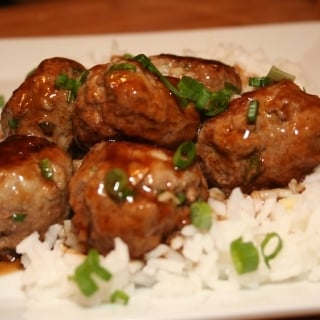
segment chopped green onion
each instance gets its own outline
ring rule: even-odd
[[[267,75],[268,78],[270,78],[275,81],[279,81],[285,79],[292,81],[296,80],[295,79],[295,76],[282,70],[275,66],[272,66]]]
[[[11,219],[15,222],[23,222],[27,216],[27,214],[23,213],[14,213],[13,215],[12,213]]]
[[[126,173],[123,169],[119,168],[114,168],[107,172],[104,182],[104,186],[108,194],[114,199],[120,201],[128,200],[128,198],[132,198],[134,195],[133,189],[129,186],[129,180]]]
[[[244,179],[244,184],[248,184],[249,183],[261,173],[263,169],[263,164],[259,154],[258,153],[254,153],[248,158],[247,162],[248,164],[245,172]]]
[[[109,68],[108,72],[119,71],[125,70],[127,71],[131,71],[135,72],[137,68],[136,65],[135,65],[131,63],[120,63],[118,64],[114,64]]]
[[[258,77],[250,77],[249,80],[249,85],[253,87],[259,88],[264,87],[285,79],[292,81],[296,80],[295,79],[295,76],[282,70],[275,66],[272,66],[266,76]]]
[[[259,106],[259,101],[257,100],[251,100],[249,103],[247,111],[247,123],[250,124],[255,124],[255,123],[257,119],[258,112]]]
[[[203,84],[192,78],[188,76],[183,76],[180,80],[177,85],[177,87],[183,98],[187,99],[194,102],[196,107],[199,109],[203,109],[209,102],[211,98],[211,92],[208,90],[206,88]]]
[[[121,56],[125,59],[133,59],[133,55],[129,53],[126,53]]]
[[[190,215],[191,223],[198,229],[204,231],[206,231],[210,229],[212,225],[212,210],[210,206],[207,202],[201,201],[196,201],[191,204],[190,209]]]
[[[230,247],[230,251],[232,260],[236,270],[238,274],[242,274],[254,271],[258,268],[259,262],[259,254],[257,249],[252,242],[244,242],[241,237],[231,242]]]
[[[76,98],[80,87],[85,81],[87,77],[88,73],[88,71],[83,71],[77,79],[69,78],[68,75],[63,73],[57,76],[55,83],[56,88],[61,89],[65,89],[69,91],[67,101],[69,102],[73,102]]]
[[[4,95],[0,95],[0,109],[2,109],[5,105],[5,99]]]
[[[17,129],[19,126],[19,120],[17,118],[13,117],[9,119],[8,120],[8,124],[9,128],[13,129]]]
[[[271,78],[264,76],[260,77],[250,77],[249,80],[249,85],[253,87],[259,88],[267,86],[273,84],[274,82]]]
[[[46,158],[39,161],[39,166],[41,173],[41,174],[45,179],[49,180],[53,180],[54,175],[54,171],[50,160]]]
[[[261,248],[263,257],[265,262],[268,267],[269,268],[270,268],[269,261],[273,259],[278,255],[282,248],[282,240],[280,236],[277,233],[273,232],[267,234],[261,244]],[[270,254],[266,254],[266,248],[272,239],[276,239],[277,241],[277,243],[274,249]]]
[[[187,198],[185,193],[181,192],[180,192],[176,194],[177,204],[180,205],[184,204]]]
[[[190,166],[193,162],[196,156],[196,149],[195,144],[191,141],[186,141],[182,143],[181,143],[177,149],[173,157],[173,165],[179,169],[185,169]]]
[[[115,290],[112,294],[110,300],[113,303],[117,303],[119,302],[124,304],[128,304],[129,300],[129,295],[123,291],[121,290]]]
[[[99,258],[99,252],[95,249],[90,249],[86,258],[76,269],[74,275],[70,278],[75,281],[82,293],[86,296],[90,296],[95,293],[98,289],[96,282],[92,278],[92,274],[95,274],[103,280],[108,282],[112,276],[110,272],[106,269],[100,265]]]

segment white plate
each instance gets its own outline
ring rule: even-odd
[[[37,65],[42,59],[54,56],[62,56],[77,60],[88,67],[107,60],[112,53],[144,53],[148,54],[167,53],[185,54],[192,53],[206,57],[220,58],[222,48],[232,48],[239,56],[230,53],[228,62],[240,57],[244,49],[255,57],[252,70],[261,70],[272,64],[283,64],[304,75],[301,80],[309,92],[320,94],[320,22],[308,23],[247,27],[151,33],[44,38],[0,39],[0,93],[8,98],[11,93],[22,81],[25,75]],[[40,304],[32,301],[27,302],[20,288],[19,273],[0,277],[0,318],[10,320],[33,319],[61,319],[144,319],[246,319],[271,318],[294,315],[320,314],[320,284],[301,283],[266,286],[256,290],[233,293],[217,294],[207,292],[187,299],[159,300],[149,297],[147,292],[141,292],[137,297],[132,299],[130,306],[105,306],[89,310],[82,309],[64,301],[45,301]],[[268,63],[264,63],[264,58],[268,58]],[[286,62],[290,60],[292,64]]]

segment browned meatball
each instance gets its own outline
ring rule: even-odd
[[[300,180],[320,163],[320,98],[314,95],[307,94],[291,81],[284,80],[279,83],[244,94],[239,98],[232,101],[228,110],[222,114],[205,122],[198,136],[197,151],[201,159],[203,168],[210,185],[219,187],[228,192],[233,188],[239,186],[246,192],[250,192],[255,189],[278,187],[287,185],[290,180],[294,178]],[[259,103],[258,115],[255,123],[247,124],[247,113],[249,102],[256,99]]]
[[[73,138],[72,129],[71,115],[73,111],[73,101],[77,91],[76,86],[79,85],[81,76],[86,69],[79,63],[69,59],[56,57],[47,59],[41,62],[38,67],[27,76],[25,80],[14,92],[4,108],[2,114],[1,123],[5,137],[13,134],[32,135],[43,137],[54,142],[66,151],[69,147]],[[55,83],[60,76],[60,86]],[[73,89],[67,89],[68,85]],[[63,79],[66,81],[64,84]]]
[[[137,258],[153,248],[189,221],[189,204],[198,199],[206,200],[208,196],[207,184],[199,168],[197,163],[184,170],[178,170],[174,168],[172,156],[172,152],[147,145],[122,142],[102,142],[97,144],[89,151],[82,164],[71,180],[70,187],[70,202],[74,212],[74,216],[72,220],[75,232],[78,236],[80,243],[84,244],[86,248],[94,247],[104,254],[110,251],[113,247],[114,238],[119,237],[128,244],[131,257]],[[122,181],[122,186],[118,192],[114,192],[117,181]],[[123,179],[116,180],[115,176],[123,176]]]
[[[219,61],[204,59],[195,57],[181,56],[170,54],[161,54],[159,55],[151,56],[150,59],[161,72],[163,75],[180,79],[183,76],[188,76],[197,80],[206,86],[210,91],[214,92],[223,89],[226,83],[231,83],[241,91],[241,81],[240,77],[233,67],[227,65]]]
[[[72,162],[69,156],[52,142],[40,137],[30,136],[12,135],[0,143],[0,182],[1,186],[0,203],[0,252],[10,249],[14,250],[17,244],[32,232],[37,231],[42,234],[47,230],[50,225],[61,221],[66,217],[69,208],[68,201],[68,185],[72,172]]]
[[[191,104],[183,108],[177,100],[159,79],[144,68],[137,62],[133,60],[121,60],[116,63],[94,66],[89,72],[86,83],[80,90],[75,108],[73,121],[75,138],[81,147],[88,148],[100,140],[121,139],[152,143],[164,147],[173,148],[179,145],[182,141],[195,139],[200,121],[198,113]]]

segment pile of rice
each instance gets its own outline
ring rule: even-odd
[[[185,226],[178,235],[173,238],[169,245],[161,244],[146,255],[144,261],[130,261],[127,245],[120,239],[115,239],[115,249],[106,256],[100,256],[100,264],[112,273],[112,278],[108,282],[95,278],[100,288],[92,297],[85,297],[71,278],[76,268],[86,258],[69,247],[76,247],[76,238],[72,235],[70,221],[65,221],[64,225],[55,225],[50,228],[44,241],[39,241],[39,235],[35,232],[17,246],[17,252],[22,254],[22,262],[25,268],[22,275],[22,286],[28,297],[35,299],[44,299],[53,298],[70,300],[84,306],[94,306],[109,302],[111,294],[116,290],[122,290],[132,297],[141,290],[148,290],[152,296],[161,299],[171,299],[177,296],[189,297],[203,291],[222,292],[238,291],[245,288],[256,289],[265,284],[304,281],[315,282],[320,281],[320,167],[298,184],[294,179],[287,188],[257,191],[250,195],[243,194],[239,188],[234,189],[227,199],[216,189],[211,189],[209,203],[212,208],[213,222],[211,229],[206,232],[201,232],[191,225]],[[275,233],[280,236],[283,246],[281,251],[270,263],[270,268],[265,264],[260,250],[260,262],[256,271],[240,275],[236,271],[231,258],[230,243],[241,236],[244,242],[250,241],[259,249],[262,241],[268,233]],[[214,51],[214,57],[232,65],[237,64],[244,69],[248,56],[238,48],[222,48]],[[271,65],[260,52],[256,52],[249,63],[257,62],[251,70],[260,75],[266,74]],[[298,68],[280,62],[276,64],[289,72],[297,74]],[[186,51],[185,54],[205,57],[205,54]],[[268,250],[272,252],[274,245],[271,240]],[[226,56],[226,52],[233,53]]]
[[[70,221],[66,221],[64,225],[55,225],[50,228],[44,242],[40,241],[37,233],[32,234],[18,245],[17,251],[22,254],[22,260],[25,270],[22,275],[23,286],[28,296],[35,299],[42,298],[70,299],[81,305],[93,306],[108,302],[111,294],[116,290],[125,291],[130,297],[143,288],[148,288],[154,297],[166,299],[193,295],[203,290],[211,290],[217,292],[233,291],[248,288],[255,289],[264,284],[303,280],[315,282],[320,280],[320,168],[306,178],[301,185],[292,180],[288,188],[258,191],[246,196],[238,188],[234,190],[228,199],[223,199],[219,191],[212,189],[209,201],[212,211],[214,221],[209,232],[201,232],[191,225],[185,226],[169,245],[161,244],[146,255],[145,261],[130,261],[127,245],[119,239],[115,239],[115,249],[106,256],[100,258],[101,265],[110,271],[113,276],[109,282],[96,279],[99,284],[99,290],[91,297],[85,297],[70,278],[74,273],[75,268],[86,258],[67,248],[64,243],[71,244],[75,241],[70,230]],[[252,241],[258,248],[267,233],[275,232],[282,238],[283,248],[271,262],[268,269],[261,255],[258,270],[241,275],[236,272],[230,254],[230,243],[241,236],[244,241]],[[269,248],[272,252],[272,242]]]

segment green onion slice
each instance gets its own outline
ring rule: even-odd
[[[270,69],[266,76],[260,77],[250,77],[249,80],[249,85],[253,87],[259,88],[264,87],[285,79],[292,81],[296,80],[295,79],[295,76],[282,70],[277,67],[273,65]]]
[[[119,64],[114,64],[109,68],[108,72],[119,71],[131,71],[135,72],[137,68],[136,65],[135,65],[131,63],[117,63]]]
[[[71,78],[68,77],[68,75],[63,73],[57,76],[55,83],[56,88],[61,89],[65,89],[69,91],[67,101],[69,102],[73,102],[76,98],[80,87],[85,81],[87,77],[88,73],[87,69],[86,71],[82,72],[79,77],[75,79]]]
[[[190,141],[186,141],[182,143],[181,143],[175,152],[174,156],[173,157],[173,165],[179,169],[185,169],[191,165],[195,159],[196,155],[196,147],[194,142]]]
[[[208,203],[203,201],[198,200],[200,201],[193,202],[190,207],[190,217],[192,225],[193,225],[198,229],[204,231],[206,231],[210,229],[212,225],[212,209]]]
[[[112,294],[110,300],[113,303],[117,303],[128,304],[129,300],[129,295],[125,292],[121,290],[115,290]]]
[[[17,118],[13,117],[9,119],[8,120],[8,124],[9,128],[13,129],[17,129],[19,126],[19,120]]]
[[[39,161],[39,166],[41,173],[41,174],[45,179],[49,180],[53,180],[54,175],[54,171],[50,160],[46,158]]]
[[[261,248],[263,257],[266,264],[269,269],[270,267],[269,261],[273,259],[279,254],[282,249],[283,243],[282,245],[282,240],[278,233],[274,232],[267,234],[261,244]],[[270,254],[266,254],[266,248],[273,239],[276,239],[277,243],[274,249]]]
[[[26,219],[27,215],[28,214],[22,213],[13,213],[11,217],[12,221],[17,222],[22,222]]]
[[[238,274],[242,274],[254,271],[258,268],[259,262],[259,254],[257,249],[252,242],[244,242],[241,237],[231,242],[230,247],[230,251],[232,260],[236,270]]]
[[[273,65],[269,71],[267,75],[267,77],[273,80],[274,81],[279,81],[285,79],[292,81],[296,80],[295,79],[295,76],[285,71],[280,69],[277,67]]]
[[[247,123],[250,124],[255,124],[257,119],[258,112],[259,106],[259,101],[257,100],[251,100],[249,103],[247,111]]]
[[[75,281],[82,293],[86,296],[90,296],[95,293],[98,289],[96,282],[92,278],[92,274],[95,274],[103,280],[108,282],[112,276],[110,272],[106,269],[101,266],[99,260],[99,252],[95,249],[90,249],[86,258],[76,269],[74,275],[70,278]]]
[[[110,170],[109,170],[106,175],[104,181],[104,186],[108,194],[114,199],[119,201],[123,201],[128,199],[129,198],[134,196],[134,192],[132,188],[130,186],[128,177],[126,173],[123,169],[119,168],[114,168]]]
[[[266,76],[261,76],[263,77],[250,77],[249,80],[249,85],[253,87],[259,88],[267,86],[272,84],[275,82],[272,79]]]

